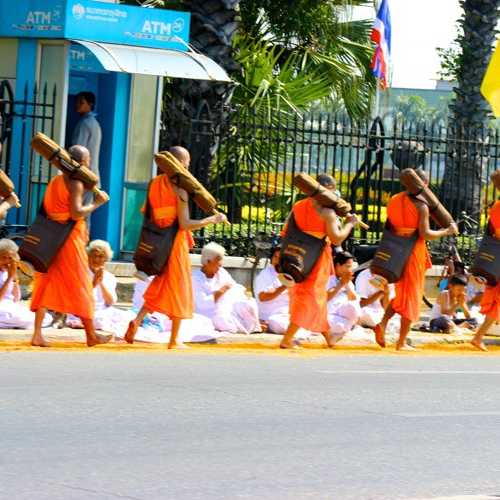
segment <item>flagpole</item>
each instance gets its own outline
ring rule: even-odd
[[[374,119],[378,117],[380,112],[380,83],[378,77],[376,80],[377,83],[376,86],[375,105],[373,110],[373,114],[372,118]]]

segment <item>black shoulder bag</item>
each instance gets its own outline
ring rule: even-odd
[[[282,242],[281,247],[279,266],[281,272],[288,275],[297,283],[303,282],[310,274],[314,266],[318,260],[326,244],[326,237],[322,238],[318,238],[308,234],[298,228],[292,211],[288,223],[287,230]]]
[[[138,245],[133,258],[136,268],[149,276],[161,274],[167,263],[172,250],[175,238],[179,228],[177,218],[172,225],[164,228],[159,227],[153,220],[151,213],[151,208],[149,200],[149,185],[148,188],[144,217],[142,228]]]
[[[398,236],[392,230],[389,222],[387,220],[381,240],[372,261],[370,268],[373,274],[379,275],[387,279],[388,283],[395,283],[400,279],[409,258],[416,244],[418,237],[418,228],[410,237]]]
[[[32,264],[35,270],[42,273],[46,273],[57,254],[69,236],[77,221],[70,220],[65,223],[58,222],[50,219],[47,215],[43,202],[42,203],[35,220],[24,237],[19,249],[19,254],[21,259]]]
[[[484,279],[489,286],[496,286],[500,279],[500,239],[495,238],[492,234],[490,223],[488,223],[485,234],[483,238],[470,270],[471,274]]]

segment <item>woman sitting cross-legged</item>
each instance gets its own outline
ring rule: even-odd
[[[220,331],[235,333],[243,333],[247,334],[261,331],[256,300],[247,296],[245,289],[242,285],[238,284],[222,266],[225,251],[223,247],[213,242],[203,246],[201,257],[202,267],[193,272],[193,287],[195,298],[195,311],[211,319],[215,328]]]
[[[89,265],[89,271],[92,281],[95,306],[94,326],[96,330],[99,330],[116,333],[124,329],[130,320],[134,318],[134,313],[114,307],[117,301],[117,281],[115,276],[110,272],[105,269],[105,264],[112,259],[113,252],[108,242],[101,240],[94,240],[88,245],[87,250]],[[75,316],[69,315],[66,321],[67,326],[74,328],[83,328],[82,322]]]
[[[33,328],[34,324],[35,314],[30,311],[28,307],[20,302],[21,294],[17,276],[17,268],[19,260],[18,247],[12,240],[6,239],[0,239],[0,328],[5,329],[28,329]],[[50,314],[46,314],[41,326],[45,327],[51,324],[52,318]]]

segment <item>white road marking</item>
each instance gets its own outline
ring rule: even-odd
[[[500,370],[456,370],[316,370],[317,373],[328,374],[353,374],[382,375],[457,375],[500,375]]]
[[[413,412],[391,413],[391,415],[400,417],[411,418],[418,418],[451,417],[470,417],[493,416],[500,416],[500,410],[496,411],[460,411],[452,412],[454,411],[444,412]],[[468,498],[466,497],[459,497],[462,498]]]
[[[476,495],[465,495],[461,496],[438,497],[421,497],[409,499],[410,500],[499,500],[500,496]]]

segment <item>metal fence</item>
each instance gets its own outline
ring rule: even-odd
[[[254,251],[253,241],[259,233],[273,234],[278,231],[298,194],[292,185],[293,176],[300,171],[314,175],[325,172],[335,177],[339,191],[370,226],[368,231],[356,230],[347,244],[350,248],[363,243],[373,244],[379,240],[386,220],[386,205],[391,195],[400,190],[399,171],[393,164],[392,153],[403,141],[418,141],[425,148],[424,167],[429,174],[431,189],[442,193],[448,178],[446,168],[458,151],[472,151],[481,166],[477,179],[459,178],[463,193],[469,193],[479,186],[481,193],[472,214],[470,202],[460,199],[454,201],[454,212],[460,218],[464,208],[479,221],[471,226],[461,224],[467,235],[460,237],[457,244],[466,257],[474,252],[487,216],[488,207],[497,195],[488,181],[490,172],[500,167],[500,141],[498,130],[485,130],[478,136],[451,140],[449,130],[442,125],[399,121],[390,117],[354,123],[346,117],[325,113],[311,113],[300,116],[284,113],[270,115],[264,121],[255,110],[238,109],[217,113],[205,112],[188,124],[184,124],[186,144],[194,153],[193,171],[210,189],[233,224],[200,231],[196,237],[200,245],[212,239],[224,245],[229,253],[235,255],[252,255]],[[443,253],[446,241],[432,247],[436,256]],[[216,145],[213,159],[206,145],[211,143]]]
[[[26,83],[21,99],[15,100],[11,83],[4,79],[0,84],[0,139],[3,145],[2,152],[0,156],[0,168],[9,175],[17,188],[23,204],[22,208],[9,213],[9,218],[15,218],[15,224],[29,224],[41,203],[46,186],[54,170],[41,156],[35,154],[30,147],[30,141],[35,132],[43,132],[53,138],[54,134],[56,105],[56,87],[49,89],[46,83],[40,90],[36,85],[30,89]]]

